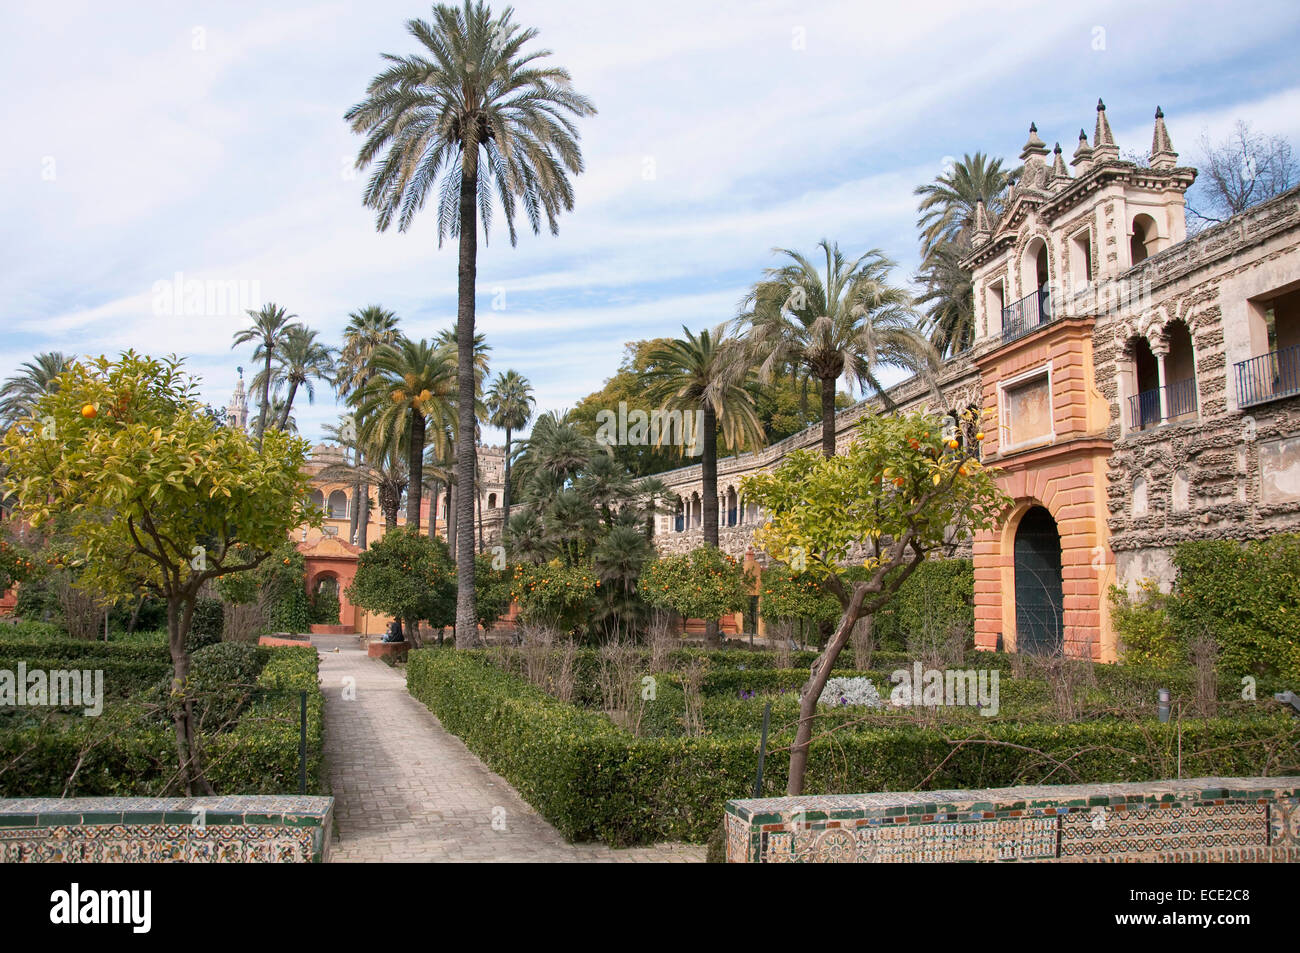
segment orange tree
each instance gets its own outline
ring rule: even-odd
[[[664,557],[649,563],[641,572],[638,588],[645,601],[656,608],[672,609],[686,619],[694,618],[715,622],[727,613],[741,611],[747,606],[753,581],[734,558],[714,546],[704,545],[684,554]]]
[[[179,762],[179,783],[188,795],[198,786],[212,791],[203,774],[190,691],[190,659],[186,644],[199,591],[210,580],[257,567],[298,525],[319,523],[318,511],[309,505],[309,483],[303,472],[309,442],[273,429],[266,433],[260,450],[244,431],[218,425],[197,400],[197,383],[182,371],[179,359],[157,360],[128,351],[117,358],[73,362],[28,416],[10,429],[3,439],[4,488],[15,497],[22,517],[37,528],[63,513],[73,558],[82,568],[80,584],[113,599],[148,590],[164,595],[173,671],[170,705]]]
[[[977,411],[947,425],[938,418],[922,414],[864,418],[854,443],[845,454],[827,458],[813,451],[795,451],[773,472],[757,474],[742,481],[742,493],[765,510],[769,521],[755,533],[755,541],[771,558],[819,577],[840,602],[841,614],[834,634],[812,665],[810,678],[801,691],[799,725],[793,742],[787,794],[801,795],[817,702],[832,668],[858,619],[873,617],[926,557],[951,545],[954,538],[993,525],[1008,501],[997,487],[993,474],[975,459],[974,448],[982,438]]]
[[[438,630],[455,624],[456,596],[455,568],[445,543],[440,539],[421,534],[417,526],[409,525],[391,530],[359,556],[353,584],[345,592],[354,606],[401,619],[406,639],[417,649],[421,644],[417,622],[422,619]]]

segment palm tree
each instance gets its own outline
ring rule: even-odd
[[[658,477],[652,476],[641,479],[635,486],[635,492],[641,501],[641,505],[645,514],[645,535],[648,541],[654,537],[655,515],[673,512],[665,505],[673,495],[667,483]]]
[[[647,401],[668,410],[679,410],[692,415],[697,411],[702,411],[702,432],[694,438],[702,443],[702,460],[704,541],[716,547],[719,541],[717,482],[717,438],[720,429],[727,445],[736,453],[743,447],[756,448],[764,443],[763,429],[755,411],[752,396],[744,387],[751,372],[742,341],[725,336],[724,325],[696,334],[683,327],[684,337],[653,348],[646,357],[650,366],[644,377]]]
[[[313,379],[331,382],[335,371],[333,350],[317,340],[317,331],[299,325],[288,331],[276,355],[278,377],[289,385],[283,410],[275,425],[281,429],[285,428],[296,395],[300,387],[307,393],[309,403],[314,403]]]
[[[423,463],[427,433],[431,433],[436,445],[440,444],[448,430],[456,426],[451,404],[456,384],[455,366],[446,353],[426,340],[415,342],[403,336],[395,345],[384,345],[377,349],[372,358],[373,374],[364,389],[354,393],[359,431],[367,437],[375,436],[391,447],[406,447],[408,463],[407,525],[418,530],[423,486]]]
[[[1010,181],[1019,176],[1020,170],[1003,170],[1001,158],[991,158],[978,151],[974,156],[967,154],[953,165],[951,172],[936,176],[933,182],[916,187],[913,194],[924,197],[918,206],[919,218],[917,224],[921,231],[922,257],[928,257],[937,246],[954,241],[969,231],[974,221],[978,202],[983,201],[993,224],[1003,211],[1002,204]]]
[[[366,498],[372,485],[376,488],[379,507],[388,531],[396,529],[402,496],[408,489],[408,470],[400,449],[388,444],[376,434],[368,438],[358,435],[356,439],[357,448],[356,463],[343,462],[326,466],[317,474],[317,478],[326,481],[350,481],[364,485]]]
[[[296,322],[297,315],[289,315],[284,308],[269,302],[259,311],[248,310],[247,314],[252,318],[253,326],[237,332],[234,336],[232,348],[253,341],[257,342],[254,359],[264,359],[264,366],[259,375],[262,389],[260,413],[256,437],[260,446],[271,405],[272,364],[277,348],[281,346],[292,328],[301,327]]]
[[[349,314],[349,320],[343,332],[343,343],[338,362],[338,374],[335,383],[339,396],[346,398],[356,391],[364,388],[372,372],[371,364],[375,351],[381,346],[394,343],[400,335],[398,318],[392,311],[377,305],[371,305]],[[367,545],[369,514],[369,493],[362,494],[361,483],[354,484],[353,526],[352,530],[356,544],[365,549]]]
[[[458,399],[459,433],[473,434],[475,383],[472,365],[475,327],[475,296],[479,214],[487,237],[494,194],[501,204],[512,245],[516,243],[515,212],[520,202],[534,233],[539,233],[543,214],[553,235],[558,232],[557,215],[572,208],[574,196],[568,174],[583,171],[575,118],[595,114],[592,103],[573,89],[567,70],[538,64],[548,51],[521,51],[538,33],[513,23],[511,8],[494,18],[486,4],[465,0],[463,7],[436,4],[431,21],[408,20],[407,29],[424,51],[406,56],[386,55],[387,67],[370,82],[366,98],[345,113],[353,131],[366,137],[356,160],[359,169],[378,161],[364,194],[365,205],[376,210],[378,230],[387,230],[396,215],[399,231],[406,231],[436,183],[439,239],[458,237]],[[457,504],[458,548],[457,646],[464,647],[476,642],[473,539],[474,493],[463,493]],[[472,438],[459,443],[457,467],[460,485],[473,486],[476,447]]]
[[[911,296],[887,282],[893,262],[874,249],[849,262],[836,245],[824,239],[817,245],[825,254],[825,275],[805,256],[792,250],[776,249],[791,260],[780,267],[766,269],[764,279],[754,285],[742,305],[741,321],[747,324],[752,358],[760,361],[760,379],[769,381],[788,364],[803,365],[820,384],[823,453],[829,458],[835,454],[835,397],[837,380],[845,373],[864,393],[869,386],[892,407],[875,372],[880,364],[902,367],[927,376],[938,358],[933,348],[914,326]]]
[[[1000,158],[990,158],[978,152],[973,156],[967,155],[948,173],[937,176],[933,182],[916,188],[915,194],[923,197],[918,207],[918,227],[921,231],[922,261],[917,278],[927,289],[917,300],[918,305],[928,305],[923,325],[929,333],[931,342],[940,354],[951,355],[968,348],[974,341],[973,292],[970,273],[960,267],[960,262],[970,253],[977,206],[983,201],[991,225],[995,227],[1002,213],[1010,184],[1021,170],[1002,170]]]
[[[5,380],[0,387],[0,429],[7,430],[9,426],[31,415],[33,409],[39,399],[57,389],[57,378],[68,369],[73,360],[71,356],[58,351],[38,353],[32,360],[20,365],[19,371]]]
[[[498,375],[487,395],[487,406],[490,414],[489,421],[492,425],[505,431],[505,459],[503,501],[503,526],[509,522],[511,503],[511,455],[512,433],[522,429],[531,421],[535,402],[531,386],[527,379],[514,370],[508,370]]]

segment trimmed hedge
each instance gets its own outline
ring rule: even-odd
[[[158,724],[141,701],[127,701],[108,706],[100,718],[62,718],[40,726],[0,732],[0,797],[39,796],[72,796],[161,796],[176,770],[175,742],[169,725]],[[299,691],[308,691],[308,793],[320,792],[324,709],[317,676],[318,657],[311,647],[257,648],[258,660],[266,659],[256,680],[257,694],[230,730],[204,737],[203,753],[209,779],[219,793],[260,794],[298,793]],[[75,782],[66,786],[75,768]]]
[[[598,840],[617,846],[676,839],[703,843],[718,826],[726,800],[751,795],[759,736],[634,737],[599,714],[564,704],[492,664],[483,654],[422,649],[409,653],[407,690],[431,709],[444,726],[508,781],[567,838],[578,841]],[[1285,715],[1194,721],[1177,724],[1111,721],[1069,725],[1001,723],[940,730],[912,725],[837,732],[813,741],[806,787],[809,794],[1008,786],[1024,783],[1069,783],[1149,780],[1173,776],[1180,761],[1183,776],[1283,774],[1300,770],[1300,722]],[[791,736],[777,732],[771,739],[764,794],[783,793],[789,761],[781,751]]]

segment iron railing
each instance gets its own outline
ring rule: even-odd
[[[1002,312],[1002,327],[1001,340],[1005,343],[1016,339],[1030,332],[1039,326],[1052,320],[1050,292],[1043,290],[1037,290],[1004,308]]]
[[[1140,430],[1159,425],[1162,421],[1161,414],[1161,391],[1165,391],[1169,421],[1195,415],[1197,411],[1197,392],[1195,378],[1188,378],[1160,388],[1151,389],[1130,397],[1130,429]]]
[[[1245,407],[1281,398],[1300,394],[1300,345],[1293,345],[1235,364],[1238,407]]]

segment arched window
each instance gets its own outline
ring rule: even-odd
[[[1165,326],[1164,339],[1169,351],[1165,357],[1166,413],[1167,419],[1172,421],[1195,416],[1197,412],[1197,388],[1194,351],[1190,332],[1184,321],[1176,320]]]
[[[347,494],[342,490],[335,490],[329,495],[328,504],[328,517],[332,519],[343,519],[347,518]]]
[[[685,531],[686,527],[686,516],[683,501],[678,497],[675,502],[675,508],[673,520],[674,531],[679,533]]]
[[[726,494],[726,517],[725,524],[730,527],[738,526],[738,500],[736,491],[734,487],[728,487]]]
[[[1141,213],[1134,217],[1130,242],[1131,264],[1135,265],[1146,259],[1157,250],[1157,232],[1155,220],[1149,214]]]
[[[315,507],[323,511],[325,508],[325,503],[323,491],[317,489],[312,491],[310,498],[311,504]]]
[[[497,497],[495,493],[490,493],[488,496],[488,509],[495,509],[497,506]]]

